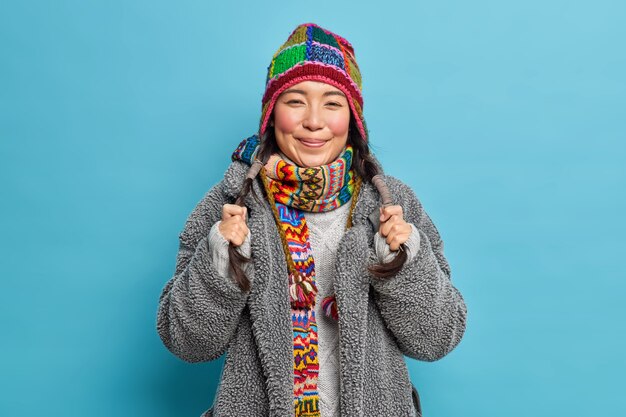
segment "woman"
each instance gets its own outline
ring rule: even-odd
[[[216,398],[206,416],[419,416],[417,394],[412,388],[403,355],[431,362],[444,356],[458,344],[465,330],[466,308],[460,293],[453,287],[440,235],[411,189],[395,178],[380,174],[381,168],[369,151],[367,131],[362,112],[361,77],[349,41],[312,23],[298,26],[274,56],[268,70],[259,133],[241,142],[222,181],[210,190],[190,215],[179,238],[180,244],[175,274],[162,291],[158,314],[158,332],[168,350],[187,362],[209,361],[227,353]]]

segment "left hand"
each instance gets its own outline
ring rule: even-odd
[[[385,238],[387,243],[392,251],[397,251],[403,243],[405,243],[409,238],[412,231],[410,224],[405,221],[403,217],[403,211],[401,205],[392,205],[381,209],[379,232],[381,236]]]

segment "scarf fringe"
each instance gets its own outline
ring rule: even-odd
[[[327,297],[323,299],[322,304],[322,308],[326,316],[331,318],[335,320],[338,320],[338,312],[336,299],[335,295],[332,295]]]
[[[318,292],[314,281],[303,279],[297,274],[291,273],[290,280],[289,290],[291,306],[295,308],[311,308],[315,306],[315,299]]]

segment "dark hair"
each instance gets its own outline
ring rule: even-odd
[[[379,174],[379,170],[370,152],[369,146],[360,133],[353,118],[351,118],[348,142],[354,149],[352,166],[360,178],[366,182],[371,182],[374,177]],[[250,291],[250,281],[243,271],[242,264],[251,260],[239,253],[231,242],[229,248],[229,263],[234,275],[235,283],[244,291]],[[407,260],[406,248],[403,243],[399,252],[391,262],[372,265],[368,271],[378,278],[387,278],[395,275],[402,267]],[[268,127],[262,136],[256,158],[264,165],[272,154],[279,152],[273,128]],[[240,206],[244,206],[244,200],[252,189],[254,178],[246,178],[235,203]],[[386,186],[378,180],[376,186],[381,195],[387,193]],[[386,188],[382,191],[380,187]]]

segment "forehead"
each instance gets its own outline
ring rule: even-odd
[[[303,81],[292,86],[285,90],[282,94],[293,93],[308,95],[309,94],[322,94],[324,95],[328,94],[345,96],[343,92],[337,88],[329,84],[323,82],[315,81]]]

